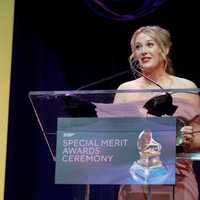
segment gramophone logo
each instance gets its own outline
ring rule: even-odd
[[[137,141],[137,147],[139,155],[139,159],[133,163],[133,164],[130,169],[130,173],[133,178],[138,182],[143,183],[154,183],[154,181],[159,180],[159,181],[166,178],[169,174],[167,169],[164,165],[160,158],[161,154],[161,150],[162,148],[161,144],[154,140],[152,131],[149,129],[144,129],[139,135]]]

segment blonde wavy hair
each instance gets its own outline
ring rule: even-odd
[[[165,60],[165,68],[166,72],[170,74],[174,74],[174,69],[173,69],[171,60],[169,55],[171,48],[172,44],[171,37],[169,31],[159,26],[145,26],[141,27],[135,31],[131,39],[130,45],[131,44],[132,51],[134,54],[135,48],[135,40],[138,34],[143,33],[149,36],[157,43],[161,50],[161,57],[162,55],[164,62]]]

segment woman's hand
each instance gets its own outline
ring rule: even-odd
[[[195,126],[185,126],[181,128],[181,132],[183,133],[183,140],[184,148],[186,152],[195,152],[200,151],[200,131],[199,126],[197,130]]]
[[[181,128],[181,132],[183,133],[183,142],[185,151],[187,151],[187,152],[191,150],[192,149],[193,141],[193,127],[191,126],[185,126]]]
[[[193,127],[191,126],[185,126],[181,128],[181,132],[183,133],[183,143],[186,145],[190,145],[192,143],[193,137]]]

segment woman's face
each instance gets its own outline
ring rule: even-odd
[[[151,37],[146,34],[142,33],[139,33],[136,37],[134,45],[134,55],[135,59],[139,61],[140,66],[143,71],[150,71],[153,69],[158,68],[163,66],[164,62],[164,61],[161,55],[161,50],[157,43]]]

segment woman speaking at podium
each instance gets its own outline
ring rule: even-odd
[[[131,40],[131,45],[132,53],[129,59],[133,72],[138,75],[137,79],[123,83],[119,86],[118,90],[141,89],[158,89],[158,87],[164,92],[167,98],[171,97],[178,102],[184,102],[189,103],[194,107],[200,107],[200,102],[198,94],[184,93],[179,93],[169,94],[165,89],[194,89],[198,87],[191,81],[183,78],[177,77],[173,75],[173,70],[169,56],[172,43],[171,41],[170,34],[167,30],[157,26],[144,26],[135,31]],[[152,198],[154,200],[159,200],[162,198],[161,193],[163,190],[174,191],[175,200],[198,200],[198,187],[193,170],[192,161],[188,160],[176,160],[176,183],[175,187],[166,185],[165,186],[157,185],[151,186]],[[183,143],[185,151],[189,152],[200,149],[200,134],[195,130],[200,129],[200,117],[193,117],[196,115],[189,112],[189,116],[181,111],[181,104],[178,104],[178,110],[172,106],[172,112],[174,116],[182,115],[182,117],[187,118],[190,122],[181,129],[183,136]],[[131,200],[135,199],[140,200],[147,199],[147,186],[143,185],[124,185],[120,187],[118,199],[121,200]],[[132,94],[128,93],[119,93],[115,95],[114,103],[120,103],[135,102],[144,100],[147,101],[152,98],[155,94],[148,92],[150,93],[136,93]],[[144,108],[140,108],[141,114],[145,117],[152,114]],[[148,102],[145,107],[148,108]],[[162,114],[157,113],[160,117]],[[196,134],[192,134],[196,131]]]

